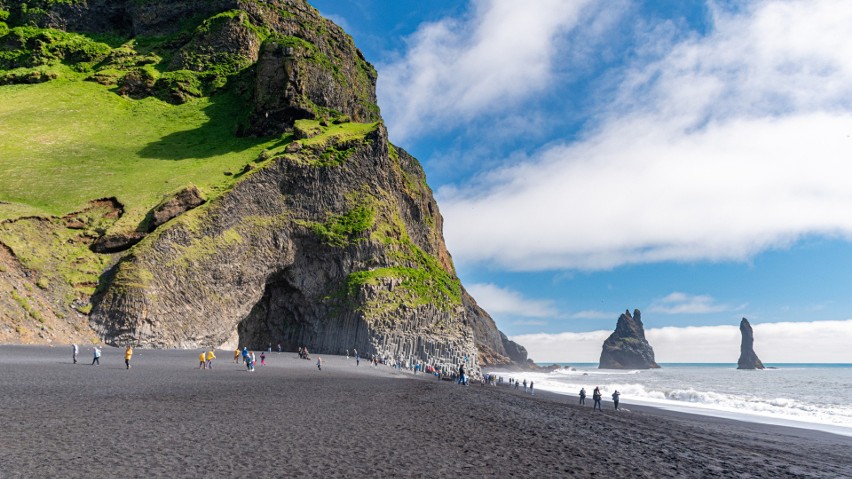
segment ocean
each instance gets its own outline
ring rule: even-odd
[[[521,380],[534,381],[536,389],[577,396],[581,388],[585,388],[588,396],[587,403],[591,408],[591,392],[597,385],[602,389],[605,401],[609,401],[614,390],[619,390],[622,404],[629,409],[630,403],[684,412],[736,419],[746,421],[805,428],[852,436],[852,364],[766,364],[767,370],[736,370],[736,364],[661,364],[662,368],[654,370],[600,370],[596,364],[557,364],[566,367],[549,373],[495,372],[506,380],[511,377]],[[554,363],[540,363],[544,367]]]

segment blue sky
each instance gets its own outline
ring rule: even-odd
[[[534,360],[593,362],[621,312],[639,308],[659,361],[737,361],[740,317],[747,317],[755,327],[756,351],[766,361],[852,362],[852,155],[852,5],[828,1],[541,1],[484,0],[460,2],[312,0],[314,7],[345,28],[379,72],[378,101],[393,141],[421,160],[445,218],[445,236],[463,283],[507,335],[527,346]]]

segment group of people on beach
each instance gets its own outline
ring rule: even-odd
[[[518,379],[510,378],[509,385],[511,388],[514,384],[514,389],[518,389],[522,385],[525,393],[528,392],[534,397],[534,381],[530,381],[528,384],[526,378],[519,382]]]
[[[596,410],[602,411],[602,407],[601,403],[602,397],[602,393],[597,385],[593,391],[592,398],[594,402],[593,406],[593,410],[598,409]],[[616,389],[612,395],[612,398],[615,410],[619,410],[619,404],[620,392]],[[585,405],[586,392],[585,388],[581,388],[579,395],[579,405]]]

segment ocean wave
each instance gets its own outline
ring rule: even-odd
[[[702,410],[706,413],[714,411],[743,414],[835,426],[852,427],[852,407],[844,405],[818,404],[786,397],[764,397],[747,394],[733,394],[689,388],[655,388],[634,382],[620,381],[611,376],[608,380],[599,385],[604,394],[604,399],[608,400],[615,389],[620,392],[622,401],[634,400],[648,405],[675,406]],[[593,376],[589,371],[576,371],[558,370],[548,373],[511,374],[518,380],[528,379],[534,381],[537,389],[572,395],[576,396],[581,388],[585,388],[589,397],[594,386],[588,384],[589,378],[583,376],[583,372]]]

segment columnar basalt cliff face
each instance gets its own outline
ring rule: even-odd
[[[741,345],[741,353],[738,362],[738,369],[765,369],[763,364],[754,351],[753,347],[754,341],[753,329],[746,318],[742,318],[739,328],[742,336]]]
[[[629,309],[619,317],[615,331],[610,335],[604,343],[600,360],[599,369],[648,369],[661,367],[655,362],[653,349],[645,338],[643,324],[641,320],[640,312],[637,308],[631,317]]]
[[[129,35],[173,35],[163,44],[172,49],[166,59],[123,46],[110,51],[106,46],[82,68],[99,68],[87,79],[114,86],[117,93],[133,98],[155,97],[177,104],[225,90],[246,99],[247,121],[238,127],[238,135],[281,136],[275,148],[248,162],[241,171],[226,173],[235,179],[232,186],[208,199],[191,186],[153,206],[141,224],[130,230],[108,224],[86,239],[95,255],[108,264],[91,299],[90,326],[109,343],[162,347],[247,346],[259,349],[280,343],[289,350],[305,345],[312,351],[341,354],[347,350],[433,364],[452,370],[466,358],[468,365],[527,364],[526,349],[508,340],[460,284],[442,236],[442,217],[417,159],[390,143],[375,102],[376,73],[345,33],[302,0],[179,0],[121,1],[91,0],[62,3],[44,2],[41,9],[13,10],[11,16],[52,28]],[[178,26],[188,18],[196,18],[199,26],[187,33]],[[159,61],[157,70],[144,63]]]

